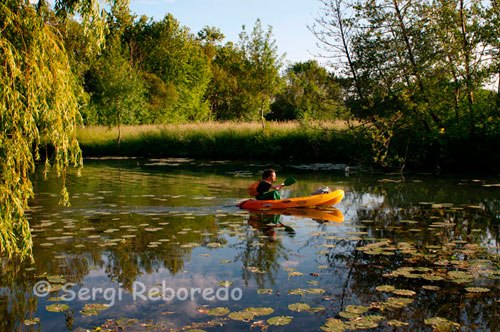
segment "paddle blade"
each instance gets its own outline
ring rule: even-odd
[[[293,184],[296,183],[296,179],[294,177],[290,176],[286,178],[284,182],[284,186],[288,186]]]

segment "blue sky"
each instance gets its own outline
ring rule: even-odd
[[[225,41],[237,42],[244,24],[249,32],[253,27],[257,18],[261,19],[264,30],[270,24],[273,28],[273,32],[280,54],[286,53],[286,60],[294,62],[312,59],[319,51],[316,46],[316,40],[306,26],[312,24],[317,14],[320,5],[319,0],[204,0],[130,0],[130,8],[132,12],[138,15],[144,14],[157,20],[161,19],[169,12],[180,21],[181,25],[189,27],[192,32],[196,33],[206,26],[214,26],[220,29],[226,37]]]

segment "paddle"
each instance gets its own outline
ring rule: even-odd
[[[283,184],[283,186],[289,186],[294,184],[295,182],[296,184],[296,179],[292,176],[290,176],[286,178]]]

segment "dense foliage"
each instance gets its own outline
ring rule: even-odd
[[[374,143],[380,150],[378,161],[383,164],[404,164],[407,154],[414,164],[466,162],[477,162],[470,160],[457,160],[455,147],[469,148],[469,157],[476,158],[492,150],[498,152],[498,138],[500,119],[499,21],[499,4],[498,0],[484,1],[476,0],[430,1],[386,0],[363,1],[353,0],[321,0],[322,12],[311,29],[328,55],[332,58],[334,67],[345,77],[344,86],[347,107],[358,117],[368,121],[373,131]],[[470,152],[481,148],[481,153],[471,156]]]
[[[26,1],[5,0],[0,5],[0,157],[0,251],[11,256],[16,253],[23,257],[30,255],[32,242],[28,222],[24,213],[28,206],[28,199],[33,195],[30,174],[34,169],[36,160],[40,159],[40,146],[50,144],[54,152],[49,156],[45,147],[46,172],[52,167],[63,176],[68,163],[81,164],[81,153],[76,138],[76,126],[80,117],[79,112],[82,90],[71,69],[69,60],[62,41],[53,23],[54,20],[63,20],[63,13],[78,11],[81,16],[87,42],[83,50],[89,55],[100,43],[104,26],[101,21],[94,3],[90,1],[58,1],[58,17],[48,10],[42,0],[35,7]],[[63,188],[62,197],[63,201],[67,201],[67,193]],[[91,34],[88,28],[91,20],[93,30]]]

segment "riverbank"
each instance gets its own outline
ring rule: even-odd
[[[173,125],[122,126],[120,145],[117,145],[118,129],[101,126],[78,128],[78,138],[84,157],[117,156],[156,158],[173,157],[243,159],[281,161],[324,162],[354,164],[371,164],[375,159],[380,143],[374,135],[362,127],[349,127],[345,122],[335,122],[304,126],[297,122],[276,123],[270,122],[263,129],[260,123],[210,122]],[[496,172],[500,163],[500,136],[477,137],[475,141],[446,134],[439,134],[434,137],[418,137],[407,132],[393,137],[385,160],[387,165],[399,168],[403,165],[408,169],[421,170],[432,170]]]
[[[122,126],[120,146],[117,146],[118,128],[96,127],[79,128],[78,133],[78,140],[85,156],[125,156],[148,157],[184,157],[271,160],[331,161],[347,163],[369,162],[371,148],[368,139],[363,140],[355,130],[349,129],[345,123],[341,122],[323,124],[321,128],[317,126],[305,127],[296,122],[278,123],[268,123],[264,129],[259,123],[244,123],[226,122],[224,123],[206,123],[194,124],[146,126]]]

